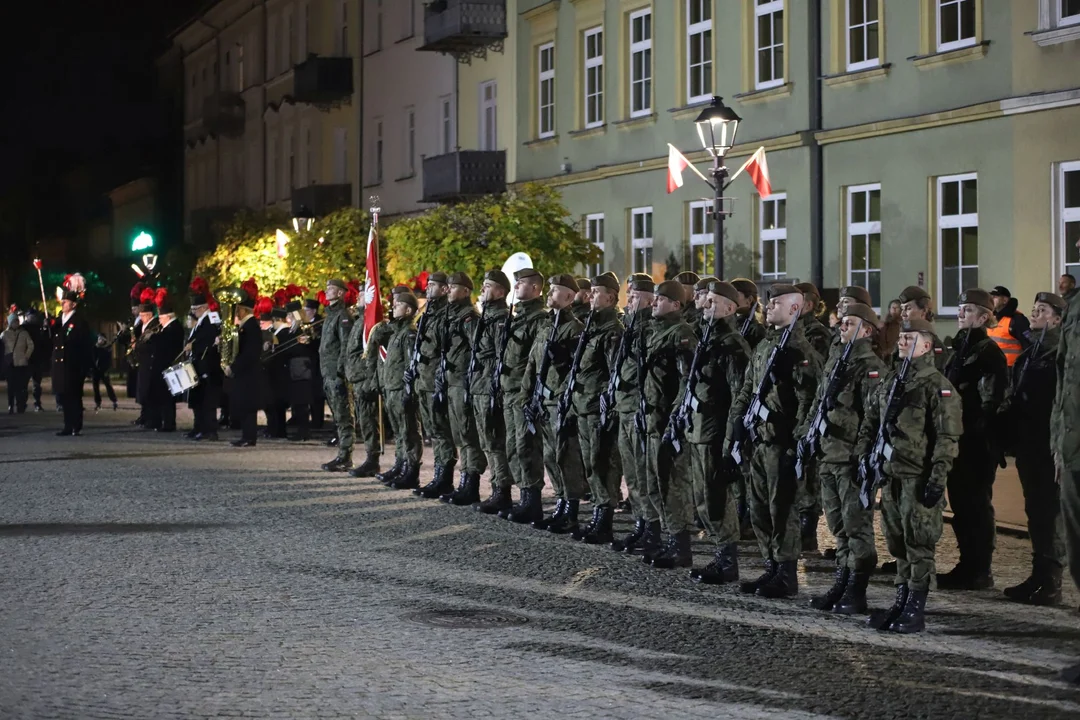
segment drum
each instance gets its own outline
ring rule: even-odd
[[[198,376],[191,362],[184,362],[173,366],[162,372],[163,376],[167,383],[171,394],[175,396],[179,396],[190,389],[198,385],[199,381]]]

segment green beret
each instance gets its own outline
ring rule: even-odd
[[[898,297],[901,303],[913,302],[923,299],[930,299],[931,297],[929,293],[921,287],[915,286],[908,286],[902,291]]]
[[[584,290],[589,290],[592,286],[591,282],[588,278],[580,277],[576,279],[577,284],[577,288],[579,291]]]
[[[992,312],[994,308],[993,300],[989,292],[979,288],[973,288],[962,292],[958,301],[958,305],[970,304],[982,307]]]
[[[734,303],[738,304],[738,291],[732,283],[713,279],[708,285],[708,292],[724,297],[730,300]]]
[[[639,292],[643,292],[654,293],[656,288],[655,283],[652,278],[647,276],[645,277],[639,277],[632,282],[632,289]]]
[[[449,276],[448,284],[453,285],[459,285],[467,287],[471,292],[474,288],[473,282],[469,275],[463,272],[456,272]]]
[[[449,281],[446,273],[439,271],[435,271],[430,274],[428,280],[429,283],[433,282],[443,284],[448,284]]]
[[[396,294],[394,297],[394,301],[408,305],[415,310],[418,309],[418,301],[415,295],[410,290]]]
[[[851,298],[864,305],[868,306],[872,306],[872,300],[870,294],[865,288],[858,286],[845,286],[840,289],[839,297],[846,297]]]
[[[718,279],[713,276],[709,275],[701,277],[695,285],[695,291],[705,291],[709,290],[710,284]]]
[[[793,294],[802,295],[803,291],[798,286],[787,283],[778,283],[769,287],[768,292],[768,296],[770,299]]]
[[[542,284],[543,280],[543,276],[534,268],[524,268],[515,272],[514,277],[515,281],[536,277],[539,278]]]
[[[675,276],[674,280],[679,283],[685,285],[695,285],[700,279],[699,275],[691,271],[684,271]]]
[[[859,302],[849,303],[843,317],[851,316],[858,317],[876,329],[878,325],[879,319],[877,315],[869,305]],[[844,296],[851,297],[849,294]]]
[[[731,281],[731,283],[738,291],[748,296],[757,296],[759,292],[756,284],[751,280],[744,278],[737,278]]]
[[[819,300],[821,297],[819,290],[812,282],[802,282],[795,284],[796,288],[805,295],[811,295]]]
[[[646,281],[653,282],[652,276],[648,274],[644,273],[633,273],[627,277],[626,280],[628,287],[632,286],[635,282],[642,281]]]
[[[656,286],[655,293],[672,300],[682,303],[686,303],[686,294],[682,284],[676,280],[669,280],[663,282]]]
[[[578,284],[576,278],[568,274],[559,274],[550,277],[547,281],[549,285],[565,287],[575,293],[578,291]]]
[[[618,293],[620,289],[620,285],[617,277],[610,273],[604,273],[604,274],[594,277],[591,282],[591,287],[602,287]]]
[[[327,285],[334,286],[338,288],[343,291],[347,291],[347,286],[342,280],[334,278],[327,281]]]
[[[930,335],[936,338],[937,336],[933,323],[922,319],[910,319],[903,323],[901,328],[901,332],[915,332]]]
[[[403,284],[395,285],[391,292],[393,296],[400,294],[404,292],[412,293],[412,288]]]
[[[488,271],[484,276],[484,280],[492,282],[504,288],[508,293],[512,287],[510,281],[502,270],[494,269]]]
[[[1035,297],[1035,303],[1044,303],[1062,312],[1067,306],[1066,301],[1060,296],[1056,294],[1047,292],[1039,292]]]

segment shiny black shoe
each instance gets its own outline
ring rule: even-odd
[[[578,527],[578,529],[571,533],[572,539],[580,541],[588,534],[592,532],[597,523],[600,509],[600,506],[594,504],[592,515],[590,520],[587,524]]]
[[[340,454],[329,462],[322,465],[321,468],[326,471],[335,472],[344,472],[349,470],[352,466],[351,455],[345,454]]]
[[[648,525],[647,521],[643,518],[636,518],[634,528],[631,532],[619,539],[613,539],[611,543],[611,549],[616,552],[623,552],[632,553],[639,545],[647,529]]]
[[[692,567],[692,555],[690,531],[684,530],[671,536],[666,550],[661,554],[653,558],[652,564],[653,568],[666,569]]]
[[[699,583],[716,585],[729,583],[738,581],[739,577],[738,554],[738,546],[734,543],[721,546],[717,549],[713,560],[702,568],[691,570],[689,574],[691,579]]]
[[[214,442],[219,441],[219,437],[217,433],[198,433],[194,438],[194,440],[199,441],[209,441]]]
[[[842,596],[848,584],[851,573],[850,568],[837,566],[835,570],[833,585],[822,595],[813,596],[810,602],[810,606],[814,609],[818,610],[827,611],[832,610],[836,603]]]
[[[578,529],[578,517],[580,502],[578,499],[567,499],[563,501],[564,503],[564,511],[561,516],[550,518],[546,525],[547,530],[555,534],[571,534]]]
[[[769,559],[765,561],[763,574],[754,580],[741,583],[739,588],[741,593],[748,594],[755,594],[759,588],[771,580],[778,571],[778,564],[774,561]]]
[[[419,464],[406,463],[401,475],[391,483],[390,488],[401,490],[412,489],[419,487],[419,476],[420,468]]]
[[[240,439],[236,440],[232,440],[230,444],[234,447],[256,447],[256,441],[252,440],[247,440]]]
[[[773,599],[787,599],[794,598],[798,592],[797,562],[792,560],[777,563],[777,571],[768,581],[757,588],[756,592],[757,596]]]
[[[896,585],[896,593],[893,606],[889,608],[872,612],[867,621],[867,627],[881,631],[887,631],[904,610],[908,598],[909,592],[906,583]]]
[[[362,478],[375,477],[379,470],[379,455],[373,454],[368,454],[362,464],[353,468],[349,473],[351,477],[358,478]]]
[[[509,488],[494,487],[490,496],[474,507],[479,512],[490,515],[495,514],[501,515],[502,512],[508,510],[512,504]]]
[[[376,479],[383,484],[388,486],[400,475],[404,468],[404,461],[400,459],[396,459],[394,464],[390,469],[385,472],[376,474]]]
[[[585,543],[591,545],[605,545],[610,544],[613,540],[612,528],[614,517],[614,508],[607,506],[600,506],[598,515],[591,531],[585,534],[581,539]]]
[[[523,488],[519,490],[520,495],[518,503],[512,506],[506,514],[506,520],[520,524],[530,524],[543,520],[543,508],[541,500],[541,488]],[[504,516],[500,512],[500,517]]]
[[[663,548],[662,544],[662,530],[660,520],[649,522],[641,540],[640,545],[642,552],[642,562],[647,565],[651,565],[652,561],[655,556],[660,554]]]
[[[457,506],[470,506],[480,502],[479,493],[480,474],[473,472],[465,472],[463,471],[460,478],[458,487],[452,492],[439,497],[441,501],[447,503]]]

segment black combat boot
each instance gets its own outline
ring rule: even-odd
[[[893,606],[887,609],[872,612],[867,622],[868,627],[882,631],[887,631],[895,620],[898,618],[903,611],[909,594],[907,585],[906,583],[896,585],[896,594]]]
[[[453,492],[440,497],[440,501],[452,504],[456,506],[467,506],[479,503],[479,488],[480,474],[472,472],[462,472],[457,489]]]
[[[928,591],[922,590],[911,590],[908,595],[903,611],[892,623],[889,629],[894,632],[905,634],[911,634],[921,632],[925,629],[925,623],[924,614]]]
[[[683,568],[692,566],[692,555],[690,531],[684,530],[670,536],[668,547],[666,551],[653,559],[652,567],[662,569],[672,569],[678,567]]]
[[[395,459],[395,463],[390,469],[385,472],[375,474],[376,479],[383,484],[388,486],[396,479],[400,476],[404,468],[404,460],[400,459]]]
[[[777,571],[770,580],[757,588],[756,595],[771,599],[782,599],[795,597],[798,592],[797,561],[784,561],[779,563]]]
[[[573,534],[579,527],[578,519],[580,499],[566,499],[564,502],[564,513],[557,519],[553,516],[547,524],[546,529],[550,532],[557,534]]]
[[[812,608],[819,610],[831,610],[843,594],[849,581],[851,572],[849,568],[837,566],[834,577],[834,583],[823,595],[819,595],[812,597],[810,604]]]
[[[506,514],[506,519],[519,524],[530,524],[543,520],[543,508],[541,500],[541,488],[521,488],[519,492],[519,503],[512,506]]]
[[[546,529],[551,521],[560,521],[566,512],[566,502],[564,498],[557,498],[554,509],[550,515],[545,517],[543,516],[539,519],[531,523],[535,529]]]
[[[419,463],[415,464],[406,462],[403,470],[400,476],[391,483],[390,487],[397,490],[413,489],[419,487],[419,474],[420,468]]]
[[[369,453],[366,457],[365,461],[360,465],[352,469],[349,474],[355,478],[361,478],[374,477],[379,471],[379,455]]]
[[[1024,598],[1019,600],[1023,603],[1040,606],[1055,606],[1060,604],[1062,599],[1062,569],[1058,567],[1045,567],[1040,569],[1034,574],[1035,585]]]
[[[740,591],[745,594],[754,594],[762,586],[771,580],[778,571],[778,565],[773,559],[766,559],[764,566],[764,570],[763,574],[753,581],[744,582],[740,584]]]
[[[961,561],[953,569],[946,573],[940,573],[936,576],[938,588],[942,590],[963,590],[970,589],[974,574],[972,570]]]
[[[624,552],[631,553],[637,548],[643,537],[646,531],[648,523],[645,519],[640,517],[635,519],[634,529],[629,533],[620,539],[614,539],[611,544],[611,549],[617,552]]]
[[[733,543],[720,546],[716,549],[714,559],[700,569],[694,569],[689,572],[690,578],[696,582],[707,584],[723,584],[738,581],[738,545]]]
[[[577,527],[579,528],[572,533],[572,539],[579,541],[583,540],[586,535],[592,532],[597,522],[600,508],[598,505],[594,505],[592,515],[590,520],[587,524]]]
[[[510,508],[512,504],[510,494],[510,489],[501,487],[493,487],[489,497],[475,506],[476,510],[484,514],[497,514]]]
[[[833,614],[846,615],[865,614],[867,610],[866,592],[870,578],[870,572],[864,571],[854,571],[850,576],[842,596],[833,607]]]
[[[422,487],[414,490],[413,494],[427,499],[439,498],[442,494],[452,491],[453,487],[452,478],[444,465],[435,465],[433,472],[432,480]]]
[[[582,539],[586,544],[595,545],[609,544],[613,541],[612,527],[614,516],[614,508],[607,506],[600,506],[596,521],[591,531],[585,535]]]
[[[334,472],[344,472],[349,470],[352,466],[351,453],[340,453],[337,457],[321,466],[323,470]]]
[[[648,523],[640,542],[640,546],[642,551],[642,560],[644,564],[651,565],[654,556],[659,555],[663,549],[661,544],[662,538],[662,530],[660,521],[656,520]]]
[[[817,552],[819,548],[817,534],[819,519],[817,515],[810,513],[805,513],[800,516],[800,525],[801,547],[802,552]]]

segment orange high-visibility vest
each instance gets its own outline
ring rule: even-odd
[[[1022,347],[1018,340],[1009,333],[1011,322],[1011,316],[1005,316],[999,320],[997,326],[991,329],[987,329],[987,333],[990,338],[994,340],[1005,355],[1008,367],[1012,367],[1016,362],[1022,351]]]

